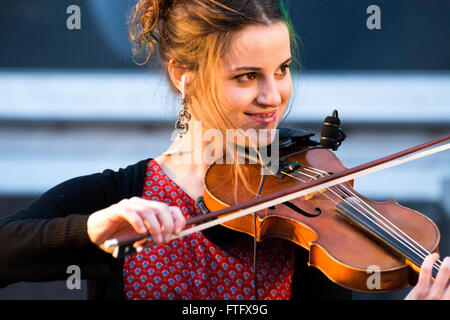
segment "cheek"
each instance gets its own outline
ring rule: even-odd
[[[233,112],[240,111],[245,112],[253,102],[256,98],[257,94],[253,88],[239,88],[231,86],[224,86],[223,96],[226,103],[226,108]],[[291,95],[293,87],[291,79],[290,78],[280,82],[277,89],[282,99],[284,105],[286,105]]]
[[[279,88],[280,95],[282,100],[283,112],[285,111],[289,100],[293,90],[292,80],[291,82],[289,78],[289,80],[283,81],[280,87]]]
[[[230,109],[230,111],[244,111],[248,109],[248,107],[252,102],[254,98],[254,96],[250,90],[246,90],[239,88],[232,88],[234,89],[229,89],[227,93],[226,94],[226,98],[228,106]]]
[[[282,99],[285,103],[290,97],[293,89],[293,86],[291,78],[290,77],[285,80],[287,81],[283,81],[280,90],[280,94],[282,98]]]

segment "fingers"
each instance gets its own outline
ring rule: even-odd
[[[429,292],[429,294],[428,298],[434,300],[443,298],[444,294],[448,294],[449,289],[450,267],[450,257],[446,257],[443,261],[440,267],[439,271]]]
[[[170,207],[164,203],[160,202],[147,200],[136,197],[124,200],[119,203],[123,207],[127,208],[125,211],[132,221],[139,225],[139,229],[133,228],[139,233],[142,223],[145,227],[146,231],[148,230],[152,237],[153,243],[161,243],[170,241],[173,234],[179,234],[184,227],[186,220],[178,207]],[[139,220],[136,216],[136,213],[140,218]]]
[[[449,284],[450,276],[450,257],[446,257],[441,264],[439,271],[435,279],[433,281],[432,274],[433,267],[439,257],[438,253],[434,253],[427,256],[423,261],[417,284],[405,299],[419,299],[423,300],[438,299],[443,299],[447,300],[450,299],[450,288]]]
[[[163,242],[167,242],[171,240],[170,238],[174,232],[174,223],[171,211],[168,208],[168,206],[162,203],[159,202],[154,205],[157,207],[156,216],[158,219],[161,226],[161,232],[163,240]]]
[[[167,205],[161,202],[151,201],[136,197],[130,198],[131,206],[139,207],[154,242],[157,243],[168,242],[174,232],[174,220],[172,216],[172,212]]]
[[[163,227],[155,215],[151,213],[150,213],[146,215],[146,224],[148,228],[152,238],[152,241],[157,244],[161,243],[163,242],[163,238],[162,231]]]
[[[126,206],[125,207],[121,201],[116,207],[117,214],[121,217],[125,219],[133,228],[137,233],[141,233],[143,234],[147,232],[148,230],[143,219],[142,218],[137,212],[137,211],[133,209]]]
[[[186,224],[186,220],[181,211],[179,207],[172,206],[168,208],[171,211],[173,219],[174,219],[174,233],[178,235],[184,228]]]
[[[436,252],[427,256],[422,263],[418,281],[416,285],[407,297],[407,299],[426,299],[428,295],[432,281],[432,267],[435,262],[439,256]]]
[[[442,299],[445,300],[450,300],[450,285],[448,285],[447,288],[444,293]]]

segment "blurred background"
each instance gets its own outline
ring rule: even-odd
[[[122,0],[88,0],[84,1],[48,0],[0,1],[0,178],[0,217],[25,206],[49,188],[72,177],[123,167],[148,157],[154,157],[166,150],[180,104],[170,93],[155,56],[148,66],[139,66],[133,61],[127,35],[126,15],[136,1]],[[315,132],[318,140],[323,119],[337,108],[347,138],[336,153],[346,167],[352,167],[447,134],[450,130],[450,6],[449,0],[409,0],[387,1],[344,0],[292,1],[288,4],[295,28],[301,39],[300,54],[302,68],[293,74],[295,87],[290,115],[283,126],[303,128]],[[356,190],[367,197],[382,201],[393,197],[401,204],[425,214],[435,221],[441,232],[440,255],[449,255],[450,183],[450,155],[447,151],[358,179],[355,183]],[[86,299],[86,286],[83,281],[82,290],[68,290],[65,281],[44,283],[19,283],[0,290],[0,299]],[[67,29],[66,20],[73,14],[65,12],[70,5],[78,5],[81,14],[80,29]],[[369,29],[366,23],[370,16],[366,11],[371,4],[380,7],[380,29]],[[354,299],[401,299],[407,294],[408,289],[399,292],[375,295],[355,294]]]

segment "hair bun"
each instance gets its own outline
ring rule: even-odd
[[[173,6],[176,1],[177,0],[154,0],[155,3],[158,3],[159,11],[159,18],[161,19],[165,19],[169,10]]]

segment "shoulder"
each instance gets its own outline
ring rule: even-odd
[[[76,178],[73,180],[90,180],[93,182],[110,184],[123,187],[125,192],[135,193],[141,189],[144,182],[147,166],[151,158],[147,158],[149,159],[142,160],[136,163],[123,168],[117,169],[119,170],[105,169],[103,172],[81,177]]]
[[[56,186],[47,192],[44,196],[49,193],[61,197],[70,196],[73,194],[83,194],[89,199],[95,199],[99,200],[108,199],[115,201],[120,199],[139,195],[143,188],[147,164],[150,159],[146,159],[118,170],[106,169],[102,172],[76,177],[66,181]]]
[[[69,186],[72,187],[82,186],[83,188],[90,187],[103,187],[107,188],[110,186],[121,187],[125,193],[126,191],[133,192],[133,186],[143,183],[145,175],[147,164],[150,159],[145,159],[123,168],[117,169],[119,170],[106,169],[102,172],[76,177],[66,181],[56,186],[51,190]]]
[[[117,170],[107,169],[101,172],[91,174],[72,178],[61,183],[55,186],[44,193],[36,200],[27,207],[27,210],[22,210],[26,217],[34,216],[43,217],[65,216],[73,213],[85,215],[104,208],[118,202],[123,199],[141,195],[143,189],[147,164],[151,159],[146,159]]]

